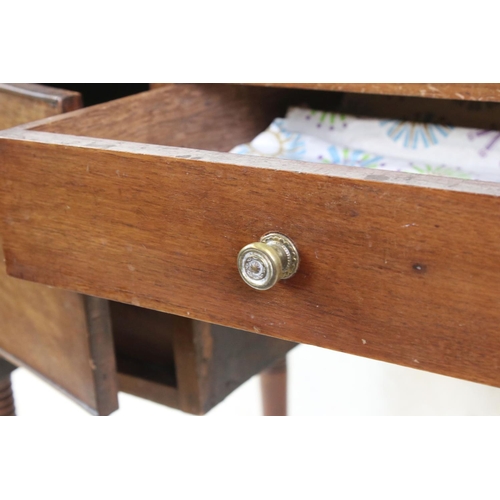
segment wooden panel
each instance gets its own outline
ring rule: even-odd
[[[50,289],[42,285],[24,282],[8,277],[3,274],[0,278],[0,316],[2,323],[2,329],[0,337],[0,354],[17,365],[24,366],[34,371],[48,382],[62,390],[93,413],[108,414],[117,409],[117,391],[111,331],[108,324],[109,320],[102,309],[106,305],[105,301],[89,297],[84,297],[64,290]]]
[[[0,338],[0,353],[17,365],[25,366],[67,394],[93,413],[108,414],[118,408],[116,372],[109,317],[106,301],[89,297],[84,297],[72,292],[58,290],[8,277],[5,272],[0,238],[0,318],[1,325]],[[14,85],[0,84],[0,127],[11,127],[28,120],[32,120],[74,109],[82,105],[79,93],[30,84],[18,84]]]
[[[500,102],[500,83],[483,83],[479,84],[465,83],[441,83],[437,84],[425,83],[406,83],[402,84],[398,83],[280,83],[276,84],[265,83],[263,84],[251,84],[275,87],[304,89],[361,93],[374,94],[382,94],[406,96],[412,96],[445,99],[487,101]]]
[[[267,127],[276,116],[283,116],[290,104],[308,103],[329,109],[338,105],[341,96],[326,92],[313,92],[221,84],[192,84],[180,85],[170,84],[158,89],[52,118],[30,128],[41,131],[137,142],[204,149],[224,152],[239,144],[250,140]]]
[[[500,386],[500,336],[498,330],[500,315],[500,188],[498,184],[325,165],[81,138],[44,133],[10,130],[10,137],[0,140],[1,170],[1,211],[8,271],[16,276],[183,316]],[[269,231],[281,231],[295,240],[302,259],[297,275],[264,293],[249,288],[239,277],[235,262],[239,249]]]
[[[479,128],[490,130],[500,130],[500,103],[487,101],[482,102],[470,101],[445,100],[425,98],[382,95],[345,93],[342,97],[341,101],[336,111],[341,113],[374,118],[385,118],[432,123],[441,123],[458,127]]]
[[[174,344],[175,348],[177,377],[179,394],[179,408],[187,412],[202,415],[209,411],[243,383],[283,357],[295,344],[247,332],[180,317],[171,317],[175,327]]]
[[[173,343],[173,332],[167,316],[163,313],[132,306],[111,301],[110,306],[117,363],[119,372],[139,376],[145,379],[174,387],[176,384],[175,365]]]
[[[285,355],[295,344],[280,340],[184,318],[119,303],[111,302],[111,306],[119,376],[120,390],[187,412],[199,415],[207,412],[248,379]]]
[[[439,123],[450,125],[491,129],[500,129],[500,103],[464,101],[382,95],[346,93],[219,84],[204,85],[200,84],[180,85],[168,84],[155,90],[60,116],[29,127],[34,130],[76,135],[226,152],[236,145],[249,141],[262,131],[278,116],[284,116],[289,106],[305,106],[356,115]]]
[[[172,387],[162,383],[146,379],[139,375],[134,375],[127,373],[118,373],[119,387],[120,391],[170,407],[170,408],[179,409],[179,395],[177,387]]]
[[[253,376],[258,374],[284,357],[297,344],[265,336],[224,327],[219,325],[211,325],[213,351],[210,368],[207,374],[210,385],[210,390],[207,394],[202,407],[205,412],[214,407],[234,390]]]
[[[90,357],[89,361],[93,378],[93,396],[95,400],[95,413],[101,415],[107,415],[118,409],[118,388],[116,374],[116,365],[113,344],[112,325],[110,319],[109,305],[107,301],[100,298],[86,295],[79,297],[83,303],[86,322],[86,339],[90,348]]]
[[[5,129],[44,118],[81,108],[82,104],[81,97],[79,93],[49,87],[35,84],[0,84],[0,129]]]

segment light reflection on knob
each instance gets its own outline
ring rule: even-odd
[[[255,242],[246,246],[239,252],[238,259],[238,269],[243,280],[251,287],[260,290],[267,290],[274,286],[279,280],[289,278],[294,275],[298,268],[299,262],[299,256],[296,248],[294,244],[287,236],[277,233],[270,233],[263,236],[259,242]]]

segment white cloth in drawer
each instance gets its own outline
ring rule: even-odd
[[[437,175],[478,180],[500,182],[500,131],[493,131],[455,127],[444,125],[395,120],[364,118],[341,114],[295,107],[289,109],[285,118],[276,118],[268,128],[249,143],[232,148],[232,153],[268,156],[357,167]]]

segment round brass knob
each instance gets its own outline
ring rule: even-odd
[[[296,273],[299,263],[299,256],[296,248],[293,242],[287,236],[277,233],[270,233],[261,237],[260,241],[252,243],[244,247],[238,254],[238,267],[240,275],[247,284],[253,288],[260,290],[267,290],[274,286],[279,280],[289,278]]]

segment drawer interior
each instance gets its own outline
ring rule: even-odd
[[[289,106],[302,106],[354,115],[405,120],[418,118],[421,122],[445,123],[449,125],[500,130],[500,103],[492,102],[459,101],[413,97],[367,94],[228,84],[168,84],[153,90],[73,112],[35,127],[31,130],[99,138],[225,152],[237,145],[251,140],[268,126],[274,118],[284,116]]]

